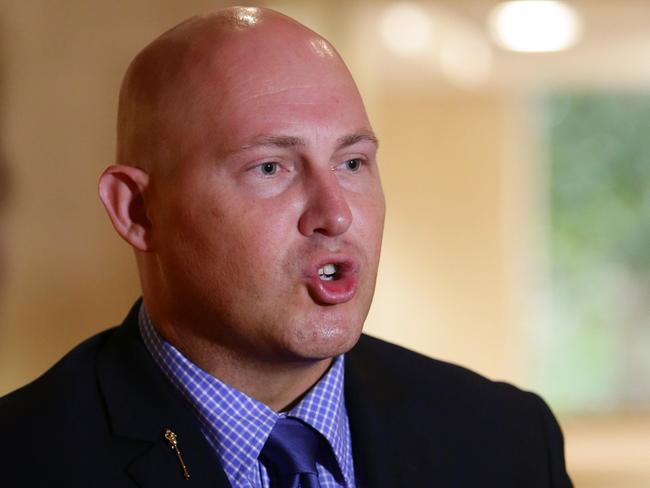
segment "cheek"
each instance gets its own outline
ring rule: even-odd
[[[356,225],[366,247],[381,243],[385,213],[383,197],[380,193],[374,198],[356,198],[352,205],[353,209],[353,225]]]
[[[251,200],[234,205],[225,206],[215,204],[201,224],[202,229],[197,238],[202,248],[202,254],[211,255],[218,261],[226,265],[235,280],[239,277],[254,276],[259,280],[264,280],[271,275],[277,275],[277,268],[284,264],[297,228],[295,213],[290,205],[284,205],[274,200]]]
[[[257,245],[271,255],[279,251],[278,246],[286,250],[288,244],[295,236],[298,230],[298,223],[303,203],[297,192],[288,191],[273,198],[261,198],[243,199],[233,208],[228,209],[224,219],[229,227],[233,229],[236,240],[243,241]]]

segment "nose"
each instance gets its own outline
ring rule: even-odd
[[[298,223],[299,230],[303,235],[308,236],[317,233],[327,236],[332,237],[342,234],[347,231],[352,222],[352,213],[343,190],[334,172],[328,171],[327,174],[312,176],[306,186],[308,195],[305,207]]]

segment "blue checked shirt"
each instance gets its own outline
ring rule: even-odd
[[[205,372],[180,353],[176,348],[162,338],[155,328],[143,303],[139,313],[139,329],[147,349],[164,374],[192,405],[204,435],[216,453],[232,486],[236,488],[269,488],[270,484],[268,473],[263,465],[258,461],[258,457],[277,419],[284,415],[301,419],[322,434],[330,445],[343,477],[320,464],[316,465],[322,488],[355,487],[350,432],[343,392],[344,368],[344,356],[336,357],[328,371],[321,379],[292,410],[278,414],[267,406]]]

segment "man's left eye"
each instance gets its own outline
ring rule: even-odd
[[[362,163],[361,159],[357,158],[353,159],[352,159],[345,161],[345,167],[350,171],[355,172],[359,170],[362,164]]]

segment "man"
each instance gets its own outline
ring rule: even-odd
[[[124,79],[119,103],[117,163],[106,170],[99,181],[100,197],[116,230],[135,250],[143,295],[122,325],[85,341],[38,380],[0,401],[1,458],[0,486],[155,487],[190,486],[285,487],[571,486],[564,467],[561,430],[539,397],[485,379],[463,369],[426,358],[360,334],[373,295],[384,219],[384,202],[376,160],[377,142],[354,82],[338,54],[326,40],[287,17],[268,10],[235,7],[193,18],[160,36],[134,59]]]

